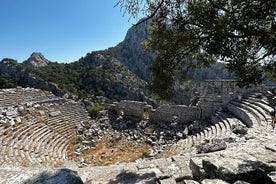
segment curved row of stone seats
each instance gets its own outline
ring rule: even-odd
[[[254,104],[258,106],[264,110],[268,113],[273,112],[274,110],[274,108],[269,105],[266,101],[250,97],[246,97],[245,99],[244,97],[244,100]]]
[[[28,143],[32,142],[32,141],[31,137],[35,134],[34,132],[30,132],[30,130],[36,129],[39,130],[41,129],[41,125],[37,124],[34,124],[34,126],[30,126],[24,130],[25,127],[21,126],[23,127],[17,131],[21,131],[21,133],[17,135],[15,134],[11,135],[9,139],[11,140],[11,144],[8,145],[9,149],[9,153],[12,154],[14,150],[15,153],[17,151],[15,150],[20,150],[20,154],[19,154],[21,158],[29,158],[29,160],[32,160],[29,154],[27,153],[31,152],[29,146],[28,148]]]
[[[270,112],[274,110],[274,108],[269,106],[268,100],[267,102],[264,98],[260,98],[261,93],[257,95],[250,95],[246,96],[240,101],[234,101],[236,100],[231,101],[228,105],[228,110],[244,121],[245,124],[249,127],[257,127],[261,128],[270,129],[272,128],[272,120],[270,114]]]
[[[1,164],[26,165],[37,165],[41,164],[46,165],[54,165],[57,163],[62,163],[67,158],[67,148],[75,137],[75,126],[82,121],[89,121],[89,116],[83,106],[78,103],[74,103],[61,101],[52,103],[48,106],[46,106],[45,114],[40,117],[38,122],[36,117],[32,117],[29,119],[25,119],[25,123],[20,124],[13,128],[10,127],[6,129],[0,130],[0,139],[2,143],[0,159]],[[49,108],[54,110],[61,111],[55,116],[50,116]]]
[[[249,103],[247,103],[243,101],[232,101],[231,104],[241,108],[247,111],[251,114],[256,118],[258,124],[256,125],[259,126],[265,126],[267,123],[265,118],[255,106],[253,106]]]
[[[274,109],[274,108],[269,105],[268,102],[262,99],[262,100],[257,98],[249,97],[245,97],[244,100],[248,105],[249,103],[251,107],[252,106],[257,110],[263,115],[267,122],[267,127],[271,129],[272,127],[272,117],[270,115],[272,111],[273,113]]]
[[[65,156],[66,152],[64,150],[62,155],[58,150],[60,150],[59,146],[66,147],[62,144],[67,144],[67,139],[73,136],[70,135],[74,135],[74,131],[72,131],[72,127],[59,131],[55,131],[55,134],[48,130],[49,129],[45,126],[41,128],[39,127],[35,127],[37,128],[34,132],[28,135],[27,130],[26,131],[22,130],[21,138],[22,142],[20,141],[12,141],[12,145],[7,145],[6,150],[10,150],[8,151],[3,151],[13,156],[14,155],[19,155],[22,159],[18,158],[14,159],[13,157],[8,160],[9,157],[5,159],[9,163],[20,162],[21,159],[21,162],[23,158],[27,158],[31,165],[32,164],[40,164],[46,161],[47,163],[47,157],[43,158],[39,158],[44,155],[40,153],[42,153],[47,152],[48,160],[52,161],[54,160],[58,161],[65,158]],[[47,142],[41,150],[35,150],[37,146],[41,144],[41,140]],[[57,158],[53,159],[51,157],[55,155],[60,155],[61,158]],[[15,139],[13,140],[17,139],[11,136],[10,140]],[[22,150],[21,153],[18,153],[18,150]],[[34,154],[38,155],[37,156],[32,155]],[[42,138],[40,137],[46,137],[44,138],[40,139]],[[70,136],[66,135],[69,134]],[[71,132],[68,131],[71,130]],[[57,135],[56,137],[54,136]],[[18,160],[15,159],[20,159]]]
[[[0,106],[4,107],[13,106],[20,104],[25,104],[31,102],[37,102],[50,100],[57,99],[52,93],[43,91],[38,89],[26,88],[14,88],[10,89],[1,89],[0,92]]]
[[[243,103],[245,104],[249,107],[253,108],[255,110],[255,114],[260,118],[260,122],[262,125],[263,126],[268,129],[272,129],[272,118],[268,112],[264,109],[258,106],[253,103],[247,102],[249,101],[245,101]]]
[[[248,127],[258,127],[259,125],[257,118],[250,113],[251,112],[235,104],[231,103],[230,102],[227,106],[228,110],[232,113],[237,117],[243,120],[243,121],[246,125]]]
[[[237,124],[241,123],[241,121],[235,117],[229,114],[222,112],[217,112],[212,119],[212,123],[211,125],[206,127],[201,131],[197,134],[188,136],[185,140],[181,140],[175,145],[171,146],[169,150],[168,149],[168,153],[178,153],[181,151],[189,150],[193,147],[209,141],[210,140],[216,138],[223,138],[229,136],[231,133],[233,136],[232,130],[233,126],[237,125]]]

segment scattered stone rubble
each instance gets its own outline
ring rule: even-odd
[[[115,139],[118,137],[124,137],[128,140],[132,142],[140,143],[145,142],[151,145],[150,156],[152,157],[157,156],[162,153],[167,146],[171,145],[180,140],[185,138],[189,135],[194,134],[200,131],[203,127],[198,120],[194,123],[186,124],[178,124],[174,122],[166,123],[165,122],[157,124],[153,122],[150,122],[146,119],[140,121],[132,117],[128,117],[118,116],[114,115],[111,111],[102,111],[97,119],[89,125],[85,125],[81,122],[77,127],[77,132],[79,137],[81,137],[82,142],[88,145],[92,144],[106,135],[109,135],[111,139]],[[83,147],[82,149],[78,149],[75,151],[79,154],[87,148]]]

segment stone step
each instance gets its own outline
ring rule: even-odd
[[[248,127],[259,127],[259,125],[258,121],[255,116],[254,116],[247,110],[234,104],[230,103],[227,106],[228,110],[232,113],[237,117],[243,120],[243,121],[246,125]]]
[[[236,103],[234,104],[242,108],[243,108],[248,111],[253,115],[255,116],[258,121],[258,122],[260,126],[265,126],[267,124],[266,120],[262,114],[256,109],[246,102],[241,102],[233,101],[230,103]]]

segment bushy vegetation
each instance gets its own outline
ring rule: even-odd
[[[86,107],[86,109],[91,117],[96,117],[98,116],[100,111],[107,109],[109,105],[109,103],[99,104],[100,103],[95,103],[92,105],[90,105]]]

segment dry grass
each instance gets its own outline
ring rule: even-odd
[[[164,150],[159,156],[161,158],[167,158],[175,155],[179,153],[181,151],[179,150],[177,145],[169,145],[171,146],[167,146]]]
[[[21,164],[23,167],[27,167],[30,166],[30,163],[28,159],[26,158],[22,160]]]
[[[95,146],[96,147],[90,147],[92,148],[86,150],[81,153],[81,157],[85,159],[84,160],[86,164],[99,165],[106,165],[113,164],[119,162],[131,162],[143,157],[144,153],[148,151],[150,147],[149,145],[145,143],[135,144],[129,141],[124,138],[111,139],[108,135],[100,140],[98,142]],[[70,149],[72,159],[76,159],[77,155],[73,153],[75,149],[79,146],[75,144],[75,147],[70,147],[69,151]]]

